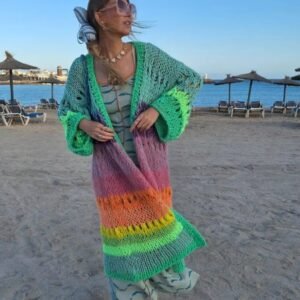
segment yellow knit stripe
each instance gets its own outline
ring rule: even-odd
[[[151,235],[156,232],[171,224],[175,219],[174,213],[170,210],[169,211],[165,216],[164,216],[158,219],[150,221],[137,225],[133,225],[126,227],[122,226],[113,228],[105,228],[105,227],[101,225],[100,228],[100,232],[104,237],[118,239],[123,239],[129,236],[144,235],[144,236]]]
[[[114,256],[129,256],[134,254],[135,253],[142,253],[152,251],[161,247],[177,239],[177,238],[183,229],[183,227],[181,223],[180,222],[176,222],[176,226],[175,226],[173,231],[168,235],[167,236],[163,235],[156,237],[152,239],[146,239],[144,243],[139,242],[137,243],[133,243],[122,245],[115,246],[111,246],[104,244],[103,245],[103,252],[106,254]]]

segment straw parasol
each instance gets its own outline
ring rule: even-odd
[[[54,99],[54,97],[53,88],[54,84],[64,84],[64,82],[57,79],[52,76],[44,80],[38,82],[40,83],[51,84],[51,98]]]
[[[297,75],[295,76],[290,79],[295,80],[299,81],[300,79],[300,75]]]
[[[6,58],[3,62],[0,63],[0,69],[5,70],[9,70],[10,83],[11,99],[11,103],[14,99],[13,84],[13,74],[12,70],[15,69],[38,69],[37,67],[25,64],[18,61],[13,58],[12,54],[5,50]]]
[[[297,75],[291,78],[293,80],[300,80],[300,75]],[[300,68],[296,68],[295,70],[296,72],[300,72]]]
[[[223,80],[219,81],[215,81],[214,84],[217,85],[221,85],[228,84],[229,88],[228,93],[229,91],[228,99],[228,103],[230,106],[231,98],[231,84],[233,83],[237,83],[242,82],[242,80],[235,78],[231,77],[230,74],[227,74],[227,77]]]
[[[287,76],[286,75],[284,79],[274,80],[272,80],[272,83],[280,85],[284,85],[283,101],[285,104],[286,94],[286,90],[287,86],[300,86],[300,82],[293,80],[289,77]]]
[[[250,81],[248,95],[247,104],[247,108],[249,108],[249,105],[251,93],[253,82],[253,81],[257,81],[271,83],[271,81],[267,79],[256,73],[256,71],[252,71],[249,73],[243,74],[235,76],[232,77],[242,79],[248,80]]]

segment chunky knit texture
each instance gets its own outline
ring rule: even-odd
[[[104,272],[109,277],[122,280],[138,281],[146,279],[170,267],[179,272],[184,270],[184,258],[196,249],[206,245],[206,241],[192,224],[173,208],[172,199],[172,191],[169,171],[167,142],[179,138],[188,123],[191,110],[191,101],[197,90],[201,87],[202,79],[197,73],[153,45],[140,42],[133,42],[137,56],[137,63],[131,105],[130,118],[131,124],[141,112],[151,106],[158,110],[160,115],[155,125],[145,132],[133,131],[133,136],[138,162],[138,166],[133,162],[124,149],[117,134],[113,141],[103,143],[95,141],[78,128],[79,121],[84,118],[100,122],[112,129],[112,123],[106,110],[95,74],[93,57],[89,54],[76,59],[71,66],[64,96],[59,109],[59,118],[64,128],[68,148],[76,154],[85,155],[93,154],[92,161],[93,165],[92,172],[93,183],[99,215],[100,228],[99,233],[101,237],[104,260]]]
[[[141,110],[141,106],[151,106],[158,110],[160,115],[155,125],[158,134],[161,141],[166,142],[177,139],[183,132],[187,124],[191,113],[192,101],[194,96],[201,87],[203,83],[203,79],[194,71],[182,63],[171,57],[163,51],[150,43],[133,42],[137,55],[137,63],[131,108],[131,124]],[[92,114],[97,115],[98,110],[101,114],[101,121],[107,126],[113,128],[108,114],[103,103],[103,99],[98,87],[93,67],[94,61],[92,56],[88,54],[75,59],[70,69],[65,93],[60,106],[59,113],[59,117],[63,124],[69,149],[77,154],[84,155],[91,155],[93,151],[93,142],[91,138],[77,127],[82,118],[90,119]],[[120,145],[121,143],[116,134],[115,139]]]

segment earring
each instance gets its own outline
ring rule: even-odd
[[[102,30],[104,30],[105,32],[106,28],[104,21],[100,21],[101,26]]]

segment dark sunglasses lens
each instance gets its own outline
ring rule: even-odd
[[[127,11],[128,9],[128,2],[123,0],[118,0],[117,4],[119,9],[121,10],[119,11]]]

